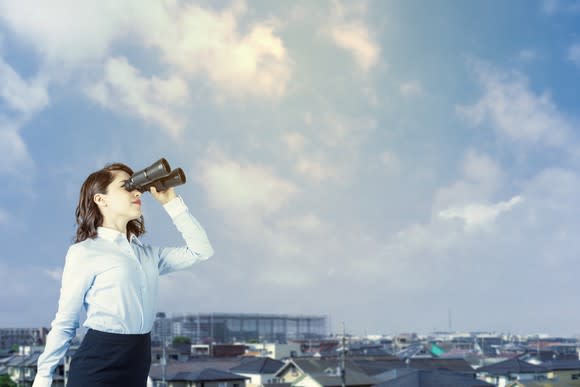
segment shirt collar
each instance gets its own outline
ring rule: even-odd
[[[112,242],[116,242],[118,240],[125,238],[124,234],[116,230],[109,228],[100,226],[97,229],[98,238],[99,237]],[[141,243],[137,236],[131,233],[129,241],[132,243],[136,243],[141,245]]]

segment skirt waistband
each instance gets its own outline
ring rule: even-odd
[[[150,339],[150,333],[140,334],[124,334],[105,332],[97,330],[91,328],[87,332],[86,337],[91,337],[100,340],[104,340],[110,342],[122,343],[137,342]]]

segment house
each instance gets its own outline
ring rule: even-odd
[[[280,360],[292,357],[296,357],[300,355],[302,351],[300,343],[261,343],[259,344],[247,344],[248,348],[245,353],[246,356],[265,357],[269,357],[273,359]]]
[[[553,379],[552,384],[554,386],[580,386],[580,360],[551,360],[541,363],[541,365],[549,370],[548,378]]]
[[[150,369],[149,376],[153,382],[159,382],[163,380],[163,375],[166,374],[166,380],[181,373],[199,373],[207,369],[212,369],[227,372],[232,368],[240,365],[242,359],[236,358],[219,358],[201,357],[182,362],[178,361],[169,361],[164,370],[162,365],[159,363],[153,363]]]
[[[531,364],[517,357],[478,368],[476,371],[478,379],[484,380],[500,387],[510,386],[517,382],[515,385],[531,385],[535,382],[545,382],[553,379],[553,375],[549,373],[549,369],[543,366]]]
[[[288,383],[295,387],[336,387],[342,385],[342,374],[339,365],[340,361],[336,358],[325,359],[317,358],[297,358],[289,360],[277,373],[276,377],[280,383]],[[355,363],[350,359],[345,361],[345,385],[353,387],[369,387],[376,384],[376,380],[367,374]]]
[[[170,387],[245,387],[245,383],[248,378],[247,377],[224,371],[208,368],[201,371],[195,372],[180,372],[173,376],[167,379],[167,386]]]
[[[377,359],[369,358],[352,359],[366,374],[374,377],[383,382],[383,380],[380,375],[391,370],[398,369],[398,370],[407,368],[421,370],[445,370],[464,375],[475,377],[475,371],[465,359],[454,358],[414,358],[405,360],[401,360],[396,358],[381,358]]]
[[[421,370],[409,368],[407,369],[393,370],[393,378],[375,385],[375,387],[438,387],[442,386],[465,387],[487,387],[495,385],[477,379],[473,376],[453,372],[444,370]]]
[[[248,377],[250,379],[247,385],[250,387],[276,382],[276,373],[286,364],[281,361],[272,359],[268,357],[263,357],[261,358],[256,358],[248,360],[237,366],[230,369],[230,371],[240,375]]]

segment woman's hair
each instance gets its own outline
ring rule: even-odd
[[[75,212],[77,225],[75,244],[90,238],[94,239],[97,235],[97,228],[103,224],[103,217],[97,205],[94,201],[94,197],[96,193],[106,194],[108,186],[114,181],[114,171],[123,171],[127,173],[131,176],[133,173],[132,169],[121,163],[115,163],[105,166],[104,168],[89,175],[81,187],[79,201]],[[132,234],[139,236],[145,233],[144,220],[142,215],[139,219],[135,219],[128,222],[126,230],[127,237]]]

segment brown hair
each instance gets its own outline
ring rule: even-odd
[[[76,236],[75,243],[81,242],[89,238],[94,239],[97,235],[97,228],[103,224],[103,217],[97,205],[93,200],[95,193],[106,194],[108,186],[113,182],[115,176],[112,171],[123,171],[133,176],[133,170],[126,165],[121,163],[112,163],[97,171],[89,175],[81,187],[79,201],[75,212],[77,225]],[[145,233],[144,220],[142,215],[139,219],[130,220],[127,225],[126,232],[127,238],[132,234],[139,236]]]

